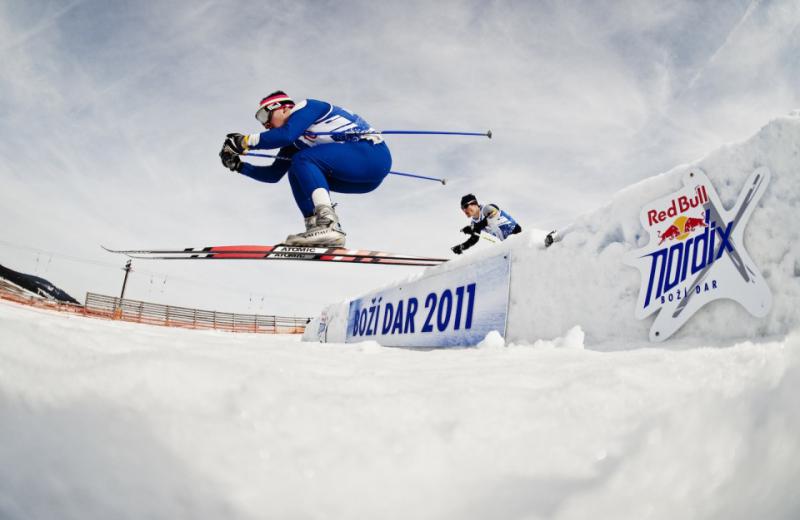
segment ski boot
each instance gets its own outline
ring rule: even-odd
[[[315,208],[313,217],[306,218],[306,224],[307,228],[305,232],[289,235],[284,243],[288,245],[307,246],[315,246],[344,247],[346,235],[341,228],[338,217],[331,206],[327,205],[320,205]]]

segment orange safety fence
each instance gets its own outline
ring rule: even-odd
[[[234,332],[296,334],[302,334],[310,318],[250,314],[229,313],[165,305],[126,299],[92,293],[87,293],[85,304],[81,305],[60,302],[31,294],[0,279],[0,298],[22,304],[64,312],[79,314],[91,317],[165,326],[199,329],[213,329]]]

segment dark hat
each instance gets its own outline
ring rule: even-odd
[[[477,204],[478,202],[476,198],[473,194],[466,194],[468,195],[464,195],[461,199],[461,208],[463,209],[467,207],[468,205],[473,204]]]

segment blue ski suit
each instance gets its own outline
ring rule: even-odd
[[[311,195],[316,188],[323,188],[329,191],[344,193],[367,193],[377,188],[391,169],[392,160],[389,149],[380,136],[372,134],[358,137],[354,140],[345,140],[341,136],[315,135],[314,132],[340,132],[372,130],[368,123],[357,115],[347,110],[323,101],[307,99],[295,105],[283,126],[247,136],[250,149],[280,149],[279,156],[290,157],[291,161],[277,160],[270,166],[259,166],[243,163],[241,173],[261,182],[276,183],[288,172],[290,185],[296,202],[305,218],[315,214]]]

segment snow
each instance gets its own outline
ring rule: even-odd
[[[800,334],[738,342],[715,349],[697,343],[689,350],[643,349],[614,352],[594,352],[577,326],[561,337],[525,345],[502,346],[500,335],[489,334],[483,348],[422,351],[381,347],[373,342],[345,345],[304,343],[296,336],[272,336],[175,329],[90,319],[0,302],[0,519],[257,518],[797,518],[800,502],[794,488],[800,473],[800,413],[795,400],[800,388]]]
[[[616,195],[607,207],[580,218],[550,250],[542,248],[543,231],[535,230],[426,272],[441,272],[509,250],[514,263],[508,334],[491,331],[476,348],[416,349],[385,348],[376,343],[326,344],[300,341],[300,337],[183,330],[93,319],[0,302],[0,519],[68,519],[443,518],[462,519],[505,518],[548,519],[799,518],[800,500],[795,489],[800,473],[800,407],[800,266],[798,232],[800,112],[768,123],[753,139],[721,149],[694,164],[707,173],[728,206],[737,198],[743,180],[757,165],[771,168],[772,182],[749,225],[744,242],[774,292],[773,309],[765,319],[752,318],[733,302],[715,302],[700,311],[676,336],[657,348],[646,342],[649,321],[633,318],[639,273],[621,263],[623,254],[646,240],[637,217],[642,204],[677,188],[686,165],[635,185]]]
[[[738,304],[731,301],[716,301],[700,310],[674,337],[684,339],[761,337],[765,334],[784,334],[800,325],[800,270],[800,229],[797,225],[800,217],[800,117],[794,110],[790,115],[773,120],[745,142],[728,145],[693,163],[679,166],[663,174],[644,180],[616,194],[607,206],[580,217],[565,233],[563,241],[545,250],[541,245],[540,234],[531,233],[505,245],[515,254],[508,336],[511,341],[522,341],[562,334],[579,323],[592,343],[608,342],[611,348],[622,339],[633,341],[646,337],[652,319],[639,321],[631,318],[641,282],[639,272],[622,264],[625,253],[644,245],[648,238],[637,217],[646,203],[680,189],[683,173],[696,166],[704,171],[718,192],[726,209],[733,206],[747,178],[757,167],[766,166],[773,176],[764,196],[746,228],[744,242],[747,250],[767,281],[773,294],[773,307],[766,319],[752,317]]]

